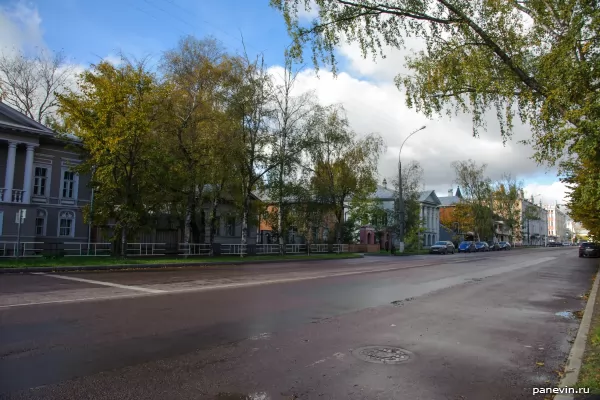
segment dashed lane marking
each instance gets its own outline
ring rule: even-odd
[[[58,279],[68,280],[73,281],[105,286],[118,288],[125,289],[142,292],[156,294],[160,293],[164,293],[167,291],[162,290],[147,288],[136,286],[123,285],[119,284],[101,281],[72,277],[67,276],[50,274],[40,273],[33,273],[36,275],[41,275]]]

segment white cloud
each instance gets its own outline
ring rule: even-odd
[[[344,105],[352,128],[359,134],[375,132],[380,134],[386,141],[388,149],[381,159],[379,167],[380,179],[393,177],[397,168],[398,151],[402,142],[410,132],[424,125],[426,129],[416,134],[407,141],[402,151],[402,160],[405,164],[412,160],[418,160],[424,169],[426,187],[437,190],[440,195],[445,195],[454,182],[454,172],[451,165],[452,161],[472,159],[478,162],[488,164],[488,175],[493,179],[500,179],[503,173],[510,173],[522,179],[530,178],[540,173],[540,169],[530,158],[532,150],[513,141],[508,142],[504,147],[499,133],[490,121],[490,132],[481,132],[480,138],[473,138],[472,133],[470,116],[460,115],[452,120],[445,118],[429,121],[425,117],[406,107],[403,94],[390,82],[372,82],[356,78],[345,72],[340,73],[336,78],[322,69],[317,78],[311,69],[299,75],[296,87],[298,91],[314,90],[322,104],[340,103]],[[515,140],[527,138],[527,129],[522,126],[516,126]],[[282,75],[281,67],[271,69]]]
[[[42,20],[36,7],[30,6],[21,1],[6,5],[0,5],[0,52],[8,55],[18,53],[19,51],[30,52],[38,49],[45,50],[46,48],[43,38],[43,31],[41,27]]]
[[[319,9],[317,4],[312,0],[309,2],[309,6],[308,10],[304,5],[304,3],[302,0],[298,6],[298,14],[297,12],[298,18],[302,21],[311,21],[319,15]]]
[[[529,198],[533,195],[536,202],[542,200],[543,204],[549,204],[551,205],[556,203],[565,205],[568,200],[567,196],[570,191],[563,182],[553,182],[553,183],[544,185],[545,184],[529,184],[524,187],[525,197]]]

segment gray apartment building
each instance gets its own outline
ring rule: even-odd
[[[26,217],[21,227],[21,242],[42,242],[46,244],[72,242],[85,242],[88,238],[88,226],[84,223],[81,207],[89,202],[91,193],[87,186],[89,177],[80,176],[72,171],[72,167],[79,162],[78,154],[68,147],[68,142],[60,138],[50,129],[0,102],[0,243],[0,251],[5,253],[17,240],[18,225],[15,220],[19,209],[26,209]]]

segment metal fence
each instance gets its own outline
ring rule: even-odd
[[[281,246],[277,244],[244,244],[194,243],[139,243],[127,243],[126,255],[136,257],[160,257],[171,256],[175,257],[184,256],[209,257],[223,255],[235,256],[248,255],[277,255],[281,253]],[[51,257],[62,256],[73,257],[77,256],[98,257],[106,257],[113,254],[113,243],[106,242],[98,243],[74,242],[22,242],[18,245],[16,241],[6,242],[0,242],[0,258],[9,258],[16,257],[18,252],[19,257],[37,257],[44,256]],[[350,252],[350,246],[346,244],[285,244],[285,254],[336,253]]]
[[[187,256],[209,256],[213,255],[212,247],[210,244],[202,243],[180,243],[179,246],[179,254]]]
[[[88,246],[88,243],[74,242],[65,242],[64,245],[65,256],[111,256],[111,243],[90,243]]]
[[[166,248],[165,250],[166,243],[127,243],[127,255],[140,256],[154,256],[165,255]]]
[[[18,256],[21,257],[39,257],[42,255],[43,247],[42,249],[43,242],[0,242],[0,257],[7,257],[9,258]]]

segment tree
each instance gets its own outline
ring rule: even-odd
[[[423,180],[424,172],[422,167],[418,161],[412,161],[402,168],[402,191],[405,211],[404,218],[405,216],[404,227],[405,233],[412,232],[418,234],[418,228],[421,228],[422,223],[420,215],[420,207],[419,198],[420,194],[423,189]],[[393,181],[395,188],[395,197],[399,196],[398,178],[396,177]],[[400,225],[396,224],[396,229],[400,229]]]
[[[364,198],[376,190],[377,182],[377,161],[385,146],[381,137],[372,133],[359,140],[355,133],[351,131],[343,109],[339,107],[321,108],[314,114],[309,126],[315,142],[321,144],[310,149],[309,153],[311,168],[311,187],[319,203],[325,205],[334,217],[336,225],[336,241],[341,240],[345,209],[347,201],[354,197]]]
[[[0,99],[27,116],[40,123],[51,125],[56,122],[56,113],[58,105],[56,94],[64,94],[68,92],[68,84],[73,72],[73,68],[67,64],[64,54],[59,52],[53,55],[43,52],[31,57],[26,56],[20,53],[13,56],[0,55]]]
[[[81,139],[83,162],[75,168],[77,173],[93,173],[91,183],[95,189],[94,222],[98,224],[114,221],[116,235],[120,236],[121,255],[126,256],[128,236],[134,233],[156,215],[164,203],[162,185],[168,178],[162,166],[169,164],[165,152],[160,150],[160,141],[155,131],[156,123],[161,117],[161,102],[165,94],[155,77],[143,62],[133,63],[126,60],[118,68],[107,62],[102,62],[81,74],[78,83],[78,90],[57,96],[59,111],[69,129]]]
[[[238,153],[235,154],[233,168],[236,172],[240,182],[242,226],[241,244],[246,245],[248,236],[248,228],[253,192],[261,185],[266,174],[278,165],[276,157],[271,150],[276,142],[272,124],[274,116],[273,101],[273,95],[271,91],[271,78],[261,56],[252,61],[246,53],[246,57],[237,57],[234,68],[236,78],[227,112],[234,123],[236,132],[235,139],[239,144]]]
[[[502,218],[503,224],[511,233],[516,233],[520,225],[520,209],[518,206],[519,196],[523,188],[522,182],[518,182],[511,174],[504,174],[502,178],[494,184],[493,191],[493,206],[495,214]]]
[[[472,160],[466,161],[456,161],[452,163],[456,176],[456,182],[462,188],[464,198],[462,203],[464,203],[464,211],[469,213],[470,217],[463,215],[463,219],[468,220],[471,218],[475,235],[479,238],[493,236],[493,210],[490,206],[492,203],[492,195],[491,180],[485,174],[486,164],[479,165]]]
[[[176,48],[166,51],[161,61],[161,69],[170,94],[165,100],[164,105],[167,117],[161,130],[165,133],[163,150],[173,155],[173,161],[170,165],[170,186],[175,196],[185,203],[184,222],[184,243],[200,242],[200,230],[197,223],[197,210],[202,197],[202,190],[209,179],[207,171],[211,168],[220,170],[224,167],[211,149],[223,141],[223,126],[228,124],[225,113],[229,85],[231,80],[232,63],[217,40],[210,37],[200,40],[192,36],[181,38]]]
[[[599,181],[598,168],[600,161],[600,70],[597,66],[600,59],[600,2],[587,0],[581,1],[532,0],[491,2],[482,0],[467,1],[427,0],[417,2],[410,0],[271,0],[271,5],[281,11],[295,44],[294,55],[301,59],[304,43],[311,42],[314,64],[328,64],[336,71],[335,49],[342,40],[359,43],[363,56],[385,56],[386,47],[402,48],[406,37],[422,37],[426,48],[407,59],[407,66],[413,73],[397,76],[397,86],[406,91],[407,104],[430,116],[454,111],[472,113],[474,133],[485,126],[485,113],[491,109],[497,113],[502,137],[510,138],[515,116],[530,125],[532,136],[527,142],[534,146],[536,161],[554,164],[565,152],[570,158],[563,168],[569,182],[587,186],[574,198],[573,207],[581,206],[579,213],[588,225],[598,229],[597,212],[585,215],[590,203],[600,203],[600,194],[592,182]],[[310,8],[312,2],[318,7],[318,17],[310,25],[302,25],[298,16],[299,8]]]
[[[293,196],[298,182],[298,177],[303,161],[302,156],[310,145],[318,145],[310,142],[306,127],[306,123],[315,106],[314,100],[315,96],[314,92],[295,93],[296,80],[302,68],[295,69],[292,60],[286,55],[283,76],[276,77],[271,81],[274,107],[274,131],[273,158],[276,165],[267,175],[267,192],[270,198],[276,200],[276,207],[272,208],[272,212],[276,215],[276,221],[272,221],[271,226],[275,228],[281,252],[285,252],[285,237],[284,233],[288,225],[286,216],[288,209],[295,200]]]

